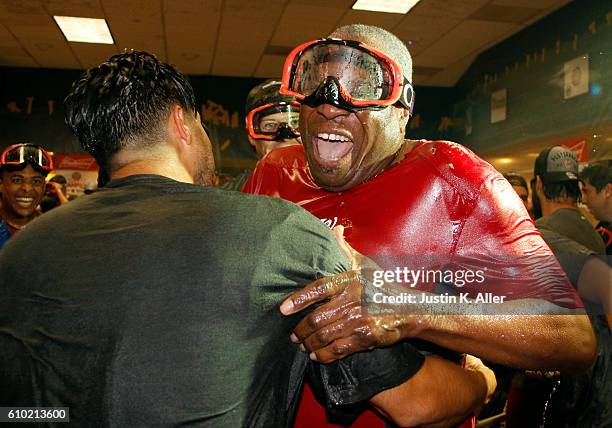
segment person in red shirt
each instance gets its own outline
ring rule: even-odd
[[[327,363],[361,351],[407,339],[421,338],[452,350],[472,354],[490,361],[522,369],[584,370],[594,359],[595,338],[579,299],[509,183],[488,164],[460,145],[444,141],[412,141],[403,139],[414,101],[411,56],[403,43],[389,32],[372,26],[352,25],[339,28],[327,38],[302,44],[289,54],[285,64],[281,92],[295,97],[301,103],[300,130],[303,145],[278,149],[261,161],[242,191],[284,198],[304,207],[330,227],[342,225],[347,243],[388,271],[407,266],[441,268],[451,265],[454,273],[471,269],[486,271],[483,280],[462,284],[457,281],[440,291],[434,281],[423,281],[415,287],[428,293],[449,294],[461,292],[473,300],[487,293],[505,302],[466,314],[461,307],[437,305],[437,315],[415,315],[412,306],[396,307],[392,314],[373,314],[362,300],[361,282],[325,279],[289,297],[281,307],[284,314],[295,313],[316,302],[331,299],[306,316],[296,327],[294,337],[316,361]],[[569,314],[573,316],[554,316],[550,314]]]
[[[253,87],[248,93],[245,106],[247,138],[259,160],[275,148],[301,144],[299,133],[297,129],[299,116],[299,104],[291,97],[277,93],[282,82],[273,79],[269,79]],[[247,169],[221,186],[223,189],[240,191],[252,173],[252,169]]]
[[[4,150],[0,157],[0,191],[2,198],[2,203],[0,209],[0,249],[8,238],[18,232],[39,215],[37,209],[45,193],[45,177],[53,168],[51,156],[41,147],[31,144],[14,144]]]

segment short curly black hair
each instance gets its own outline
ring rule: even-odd
[[[64,102],[66,122],[78,139],[83,148],[94,156],[102,168],[110,170],[109,160],[118,151],[128,148],[146,148],[158,143],[165,135],[165,121],[172,105],[179,105],[189,111],[197,112],[194,92],[186,77],[170,65],[162,62],[148,52],[132,51],[112,56],[99,66],[88,70],[74,83]]]
[[[594,162],[585,167],[580,176],[581,180],[588,181],[599,193],[605,187],[612,182],[612,160],[603,160]]]

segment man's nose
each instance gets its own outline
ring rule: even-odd
[[[30,182],[26,181],[24,181],[21,186],[21,188],[23,191],[30,192],[28,191],[32,190],[32,184]]]
[[[336,117],[345,116],[351,113],[350,112],[341,108],[335,106],[330,104],[324,103],[326,104],[320,104],[317,108],[317,112],[322,115],[328,120],[332,120]]]

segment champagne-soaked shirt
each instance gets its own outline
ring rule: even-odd
[[[524,298],[538,298],[568,308],[582,307],[582,303],[510,185],[493,167],[462,146],[446,141],[419,141],[405,158],[369,181],[343,192],[331,192],[321,189],[314,181],[309,171],[302,145],[280,148],[262,159],[250,179],[243,188],[244,192],[278,197],[294,202],[309,211],[329,226],[344,225],[346,240],[358,251],[373,258],[386,270],[409,268],[415,273],[427,269],[433,271],[426,281],[412,281],[416,277],[403,274],[400,278],[406,285],[431,291],[441,275],[439,270],[456,274],[442,277],[448,291],[465,293],[474,298],[480,293],[490,292],[506,301]],[[473,271],[467,278],[465,271]]]

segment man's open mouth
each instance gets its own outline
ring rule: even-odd
[[[313,138],[314,154],[318,162],[324,166],[333,167],[342,159],[350,153],[353,147],[353,142],[349,137],[342,135],[331,133],[319,133]]]
[[[22,208],[30,208],[34,202],[34,198],[28,197],[16,197],[15,200],[18,206]]]

